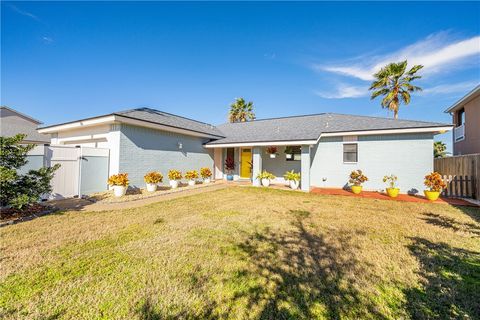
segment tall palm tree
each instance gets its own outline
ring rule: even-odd
[[[255,119],[255,115],[253,111],[253,102],[249,102],[247,104],[246,101],[242,98],[236,98],[235,102],[231,104],[230,108],[229,117],[229,121],[233,123],[234,122],[244,122],[248,121],[253,120]]]
[[[410,93],[413,92],[422,90],[422,88],[410,84],[413,80],[421,78],[421,76],[415,74],[424,67],[421,65],[416,65],[406,72],[407,62],[406,60],[398,63],[390,63],[374,75],[375,79],[368,90],[373,90],[371,97],[372,100],[379,96],[384,96],[381,104],[383,108],[387,108],[394,112],[394,118],[397,119],[400,105],[401,103],[408,105],[411,99]]]

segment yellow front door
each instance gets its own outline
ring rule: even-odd
[[[251,174],[251,168],[252,154],[251,149],[242,149],[241,154],[241,162],[240,177],[243,178],[250,178]]]

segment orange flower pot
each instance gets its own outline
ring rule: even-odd
[[[440,195],[440,192],[438,191],[434,191],[424,190],[425,197],[429,200],[432,201],[434,201],[438,199]]]
[[[396,198],[398,195],[400,190],[398,189],[400,188],[386,188],[386,191],[389,197],[394,198]]]
[[[362,186],[358,186],[355,185],[351,186],[351,189],[354,194],[360,194],[362,190]]]

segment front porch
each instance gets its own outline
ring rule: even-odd
[[[264,170],[266,170],[276,176],[271,185],[282,187],[286,185],[283,175],[288,171],[293,171],[301,174],[300,187],[302,191],[310,191],[310,168],[311,164],[310,145],[279,145],[265,144],[263,145],[250,145],[214,147],[215,179],[222,179],[227,180],[227,176],[231,175],[234,181],[240,181],[257,186],[261,186],[261,181],[255,177]],[[229,171],[226,165],[227,158],[233,160],[233,169]],[[278,150],[272,155],[266,151],[268,147],[273,147]]]

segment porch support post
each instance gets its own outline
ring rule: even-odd
[[[256,178],[258,174],[262,171],[262,157],[261,148],[259,147],[253,147],[252,152],[253,161],[252,176],[252,181],[254,186],[260,186],[261,184],[260,180]]]
[[[308,145],[302,145],[301,148],[301,190],[304,191],[309,192],[310,190],[310,146]]]

